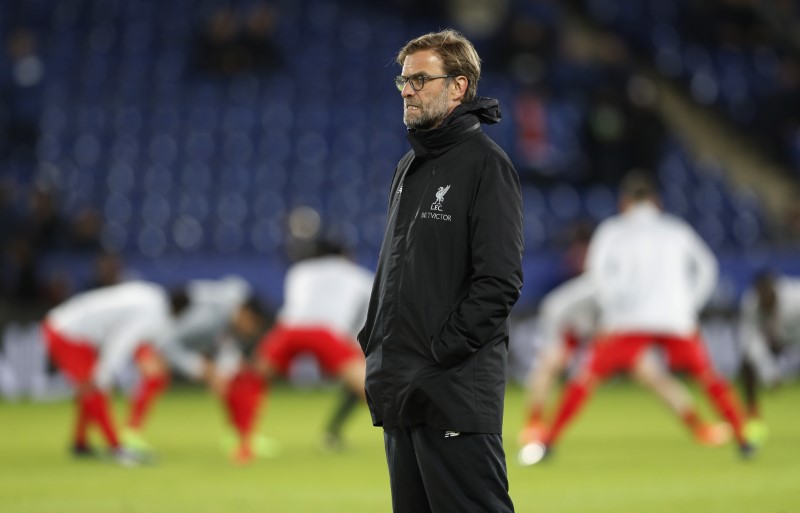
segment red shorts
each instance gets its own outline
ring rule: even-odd
[[[670,370],[685,370],[695,374],[700,374],[710,369],[710,361],[701,337],[699,333],[688,337],[648,333],[618,333],[599,337],[594,341],[592,353],[588,364],[590,371],[596,375],[603,377],[619,371],[630,371],[635,365],[642,351],[652,346],[657,346],[665,350]]]
[[[50,357],[59,369],[73,381],[77,383],[84,383],[92,380],[93,371],[98,358],[98,351],[88,342],[69,339],[56,331],[46,321],[42,325],[42,329],[46,342]]]
[[[267,333],[260,343],[258,351],[260,356],[281,372],[286,374],[292,361],[297,355],[305,353],[314,355],[325,372],[329,374],[337,374],[345,363],[363,357],[361,352],[357,345],[348,339],[336,334],[329,329],[313,327],[292,328],[276,324],[271,331]]]

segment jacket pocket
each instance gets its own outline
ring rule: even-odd
[[[452,306],[433,303],[425,303],[424,309],[425,315],[425,321],[426,335],[425,344],[428,352],[432,360],[436,361],[431,345],[433,340],[439,335],[444,325],[447,321],[452,311]]]

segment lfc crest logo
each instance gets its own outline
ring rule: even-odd
[[[450,188],[449,184],[444,187],[439,187],[435,194],[436,200],[431,206],[429,210],[442,211],[442,207],[445,195],[446,195]]]

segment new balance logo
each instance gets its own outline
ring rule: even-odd
[[[460,435],[461,434],[460,432],[450,431],[445,431],[444,437],[447,438],[452,437],[456,437]]]

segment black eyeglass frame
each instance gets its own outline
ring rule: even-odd
[[[423,89],[427,81],[436,79],[447,78],[454,78],[459,75],[447,75],[429,76],[424,74],[422,75],[413,75],[410,77],[405,77],[401,75],[396,76],[394,80],[398,90],[402,92],[406,84],[410,84],[412,89],[417,92]],[[415,81],[420,81],[419,87],[415,86]]]

